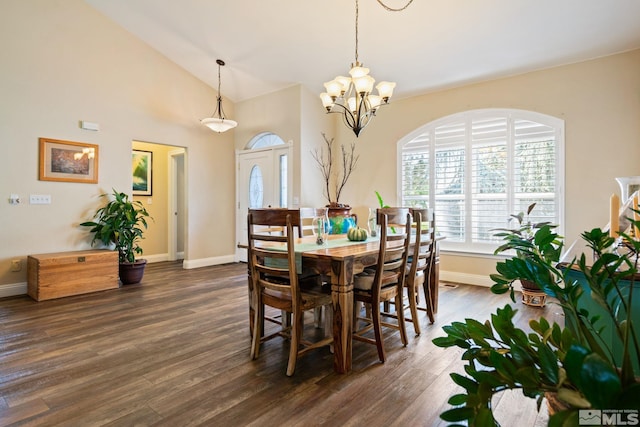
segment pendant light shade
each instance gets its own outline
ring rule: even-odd
[[[221,66],[226,64],[223,60],[217,59],[216,62],[218,65],[218,91],[216,108],[212,116],[201,120],[201,123],[216,132],[221,133],[233,128],[237,126],[237,122],[225,117],[222,105],[222,98],[220,88],[221,84],[220,71]]]

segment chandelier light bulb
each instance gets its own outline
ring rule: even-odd
[[[339,81],[334,79],[334,80],[324,83],[325,88],[329,96],[333,97],[331,98],[336,98],[340,96],[341,94],[342,89],[342,85]]]
[[[373,90],[373,86],[375,82],[374,78],[368,75],[366,75],[361,77],[353,79],[356,92],[360,94],[369,94]]]
[[[392,96],[396,83],[394,82],[381,81],[376,87],[378,91],[379,96],[383,99],[385,103],[389,101],[387,100]]]

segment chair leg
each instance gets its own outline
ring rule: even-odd
[[[263,334],[264,320],[264,304],[262,304],[261,298],[257,297],[254,309],[254,324],[252,336],[251,351],[251,356],[254,361],[258,357],[260,348],[260,344],[261,338]]]
[[[425,277],[423,284],[423,288],[425,296],[426,307],[427,315],[431,324],[435,322],[434,310],[434,306],[432,294],[430,286],[430,281],[428,277]]]
[[[297,309],[293,315],[292,324],[290,346],[289,357],[286,374],[287,376],[291,376],[294,374],[297,360],[299,343],[301,339],[302,330],[304,325],[304,312]]]
[[[407,286],[409,306],[411,314],[411,318],[414,328],[415,334],[420,336],[421,331],[419,323],[418,311],[417,307],[418,303],[418,293],[414,283],[410,283],[408,287]]]
[[[371,317],[375,336],[376,344],[377,349],[380,361],[384,363],[386,359],[384,348],[384,341],[381,328],[380,303],[376,304],[370,304],[371,310]]]
[[[396,294],[395,301],[396,307],[400,307],[401,311],[397,316],[398,323],[400,331],[401,337],[401,341],[405,347],[408,343],[405,322],[404,317],[404,313],[402,312],[403,294],[403,290],[401,287]]]
[[[325,309],[324,322],[324,338],[328,337],[333,336],[333,309],[331,305],[323,306],[324,311]],[[330,345],[330,351],[333,355],[334,351],[334,346],[333,341]]]
[[[316,307],[314,310],[314,322],[315,328],[321,328],[322,326],[322,311],[323,307]]]
[[[354,303],[353,318],[353,329],[354,331],[358,330],[358,326],[359,322],[358,318],[361,312],[363,303],[359,301],[355,301]]]

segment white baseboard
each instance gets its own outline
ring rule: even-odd
[[[491,287],[493,283],[489,276],[481,275],[477,275],[458,272],[446,271],[441,270],[439,276],[440,280],[458,283],[468,284],[486,287]]]
[[[0,298],[19,295],[27,295],[27,282],[22,282],[18,283],[10,284],[0,285]]]
[[[190,269],[209,266],[235,262],[235,255],[228,255],[226,256],[214,257],[201,259],[191,260],[183,260],[183,269]]]
[[[145,255],[140,258],[146,259],[148,263],[154,263],[168,261],[168,254],[164,253],[166,254]]]

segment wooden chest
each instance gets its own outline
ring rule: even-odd
[[[28,272],[28,295],[37,301],[45,300],[115,288],[119,288],[119,264],[117,251],[105,250],[88,250],[84,251],[64,252],[33,255],[28,256],[27,264]]]

